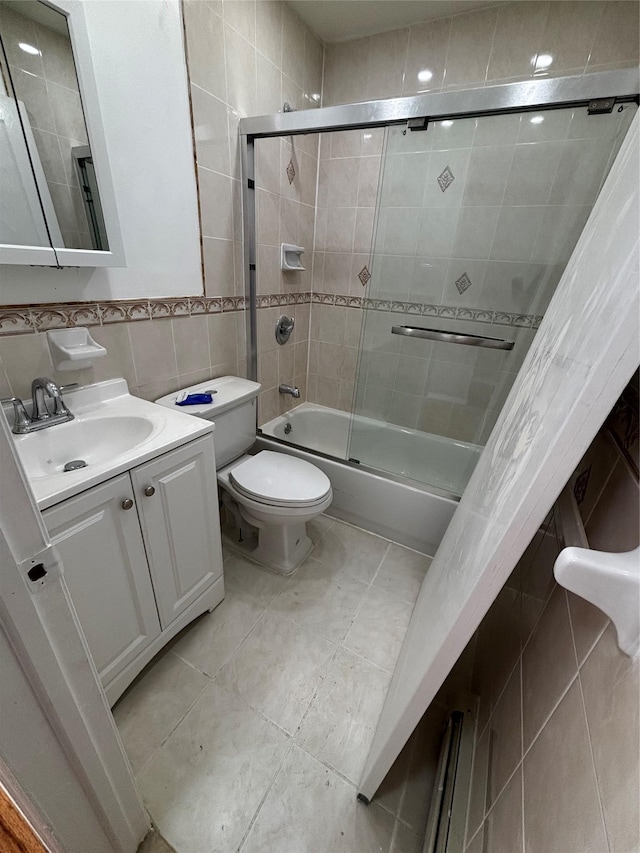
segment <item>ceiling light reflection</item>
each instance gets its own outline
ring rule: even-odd
[[[549,54],[538,54],[533,62],[536,72],[543,71],[547,69],[552,65],[553,61],[553,56]]]
[[[27,43],[20,42],[18,45],[20,49],[27,53],[31,55],[41,55],[41,51],[37,48]]]

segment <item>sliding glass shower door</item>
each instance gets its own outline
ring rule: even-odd
[[[616,105],[612,113],[589,115],[586,106],[430,122],[424,131],[396,125],[387,129],[379,189],[349,445],[350,459],[460,496],[486,442],[636,110],[635,104]]]

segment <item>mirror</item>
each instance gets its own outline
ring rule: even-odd
[[[85,120],[67,20],[66,16],[39,0],[0,0],[0,157],[2,161],[0,168],[0,242],[26,246],[51,245],[56,249],[78,249],[108,251],[109,246]],[[27,147],[21,154],[18,136],[20,126]]]

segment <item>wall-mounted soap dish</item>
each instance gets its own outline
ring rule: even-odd
[[[95,359],[107,355],[107,350],[96,342],[91,336],[87,328],[79,327],[70,329],[51,330],[47,331],[47,337],[54,368],[58,371],[78,370],[87,368],[92,366]]]
[[[588,541],[580,519],[579,511],[571,487],[566,486],[557,502],[560,532],[566,546],[560,553],[554,564],[554,575],[559,584],[595,605],[609,617],[616,628],[618,645],[621,651],[633,658],[640,650],[640,547],[628,552],[612,553],[588,549]]]
[[[301,256],[305,251],[304,247],[301,247],[290,244],[283,243],[281,246],[281,269],[284,271],[304,271],[306,268],[302,265]]]

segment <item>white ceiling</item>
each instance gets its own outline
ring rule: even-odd
[[[324,41],[331,43],[393,30],[407,25],[424,22],[483,7],[498,5],[501,0],[289,0],[290,4],[310,28]]]

